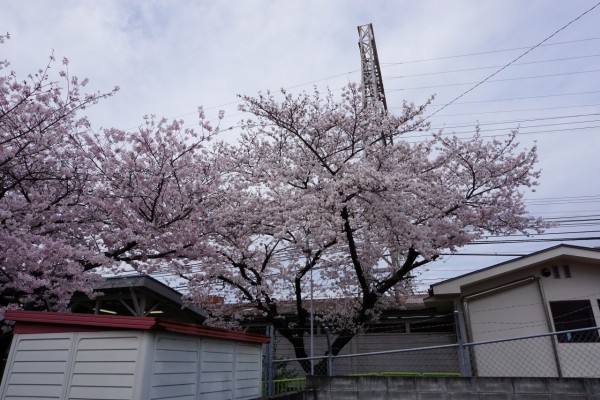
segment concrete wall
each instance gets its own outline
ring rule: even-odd
[[[413,400],[421,399],[434,400],[490,400],[494,399],[519,400],[540,400],[544,399],[553,400],[600,400],[600,379],[594,378],[589,379],[581,378],[409,378],[387,377],[309,377],[307,383],[307,389],[301,398],[307,400]]]

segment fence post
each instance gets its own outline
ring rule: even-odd
[[[324,326],[324,330],[326,335],[327,345],[327,376],[329,377],[333,376],[333,358],[332,351],[330,334],[329,330],[327,326]]]
[[[269,336],[270,340],[267,346],[265,357],[265,375],[264,396],[273,396],[274,365],[273,361],[274,357],[274,351],[275,331],[273,325],[268,325],[266,334]]]
[[[470,368],[468,368],[467,363],[466,348],[465,350],[463,335],[462,337],[461,321],[459,311],[455,309],[454,314],[454,318],[455,322],[458,345],[459,345],[458,349],[459,363],[461,376],[466,377],[471,376],[470,372]]]

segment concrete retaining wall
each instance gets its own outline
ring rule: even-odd
[[[600,400],[600,379],[596,378],[491,378],[487,377],[461,378],[436,378],[374,377],[307,377],[307,389],[301,398],[308,400],[469,400]]]

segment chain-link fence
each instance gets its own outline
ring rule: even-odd
[[[512,377],[516,376],[535,377],[600,377],[600,339],[597,327],[535,335],[531,336],[483,342],[464,344],[465,356],[468,360],[469,369],[466,373],[476,376]]]
[[[271,358],[266,360],[267,371],[272,371],[265,376],[265,394],[275,394],[303,389],[305,375],[330,375],[432,376],[545,377],[600,377],[600,342],[599,327],[573,330],[481,342],[461,343],[455,336],[430,333],[426,334],[404,333],[368,333],[359,337],[342,353],[336,356],[318,356],[299,359],[291,357],[284,359]],[[357,348],[368,348],[371,341],[388,350],[356,352]],[[283,345],[281,339],[275,338],[274,347]],[[328,353],[326,346],[321,354]]]

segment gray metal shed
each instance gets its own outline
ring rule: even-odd
[[[265,336],[160,320],[155,318],[18,311],[8,311],[4,319],[15,321],[14,336],[0,390],[1,400],[12,400],[28,398],[43,399],[108,399],[131,400],[154,399],[252,399],[260,396],[262,363],[261,348],[269,339]]]

